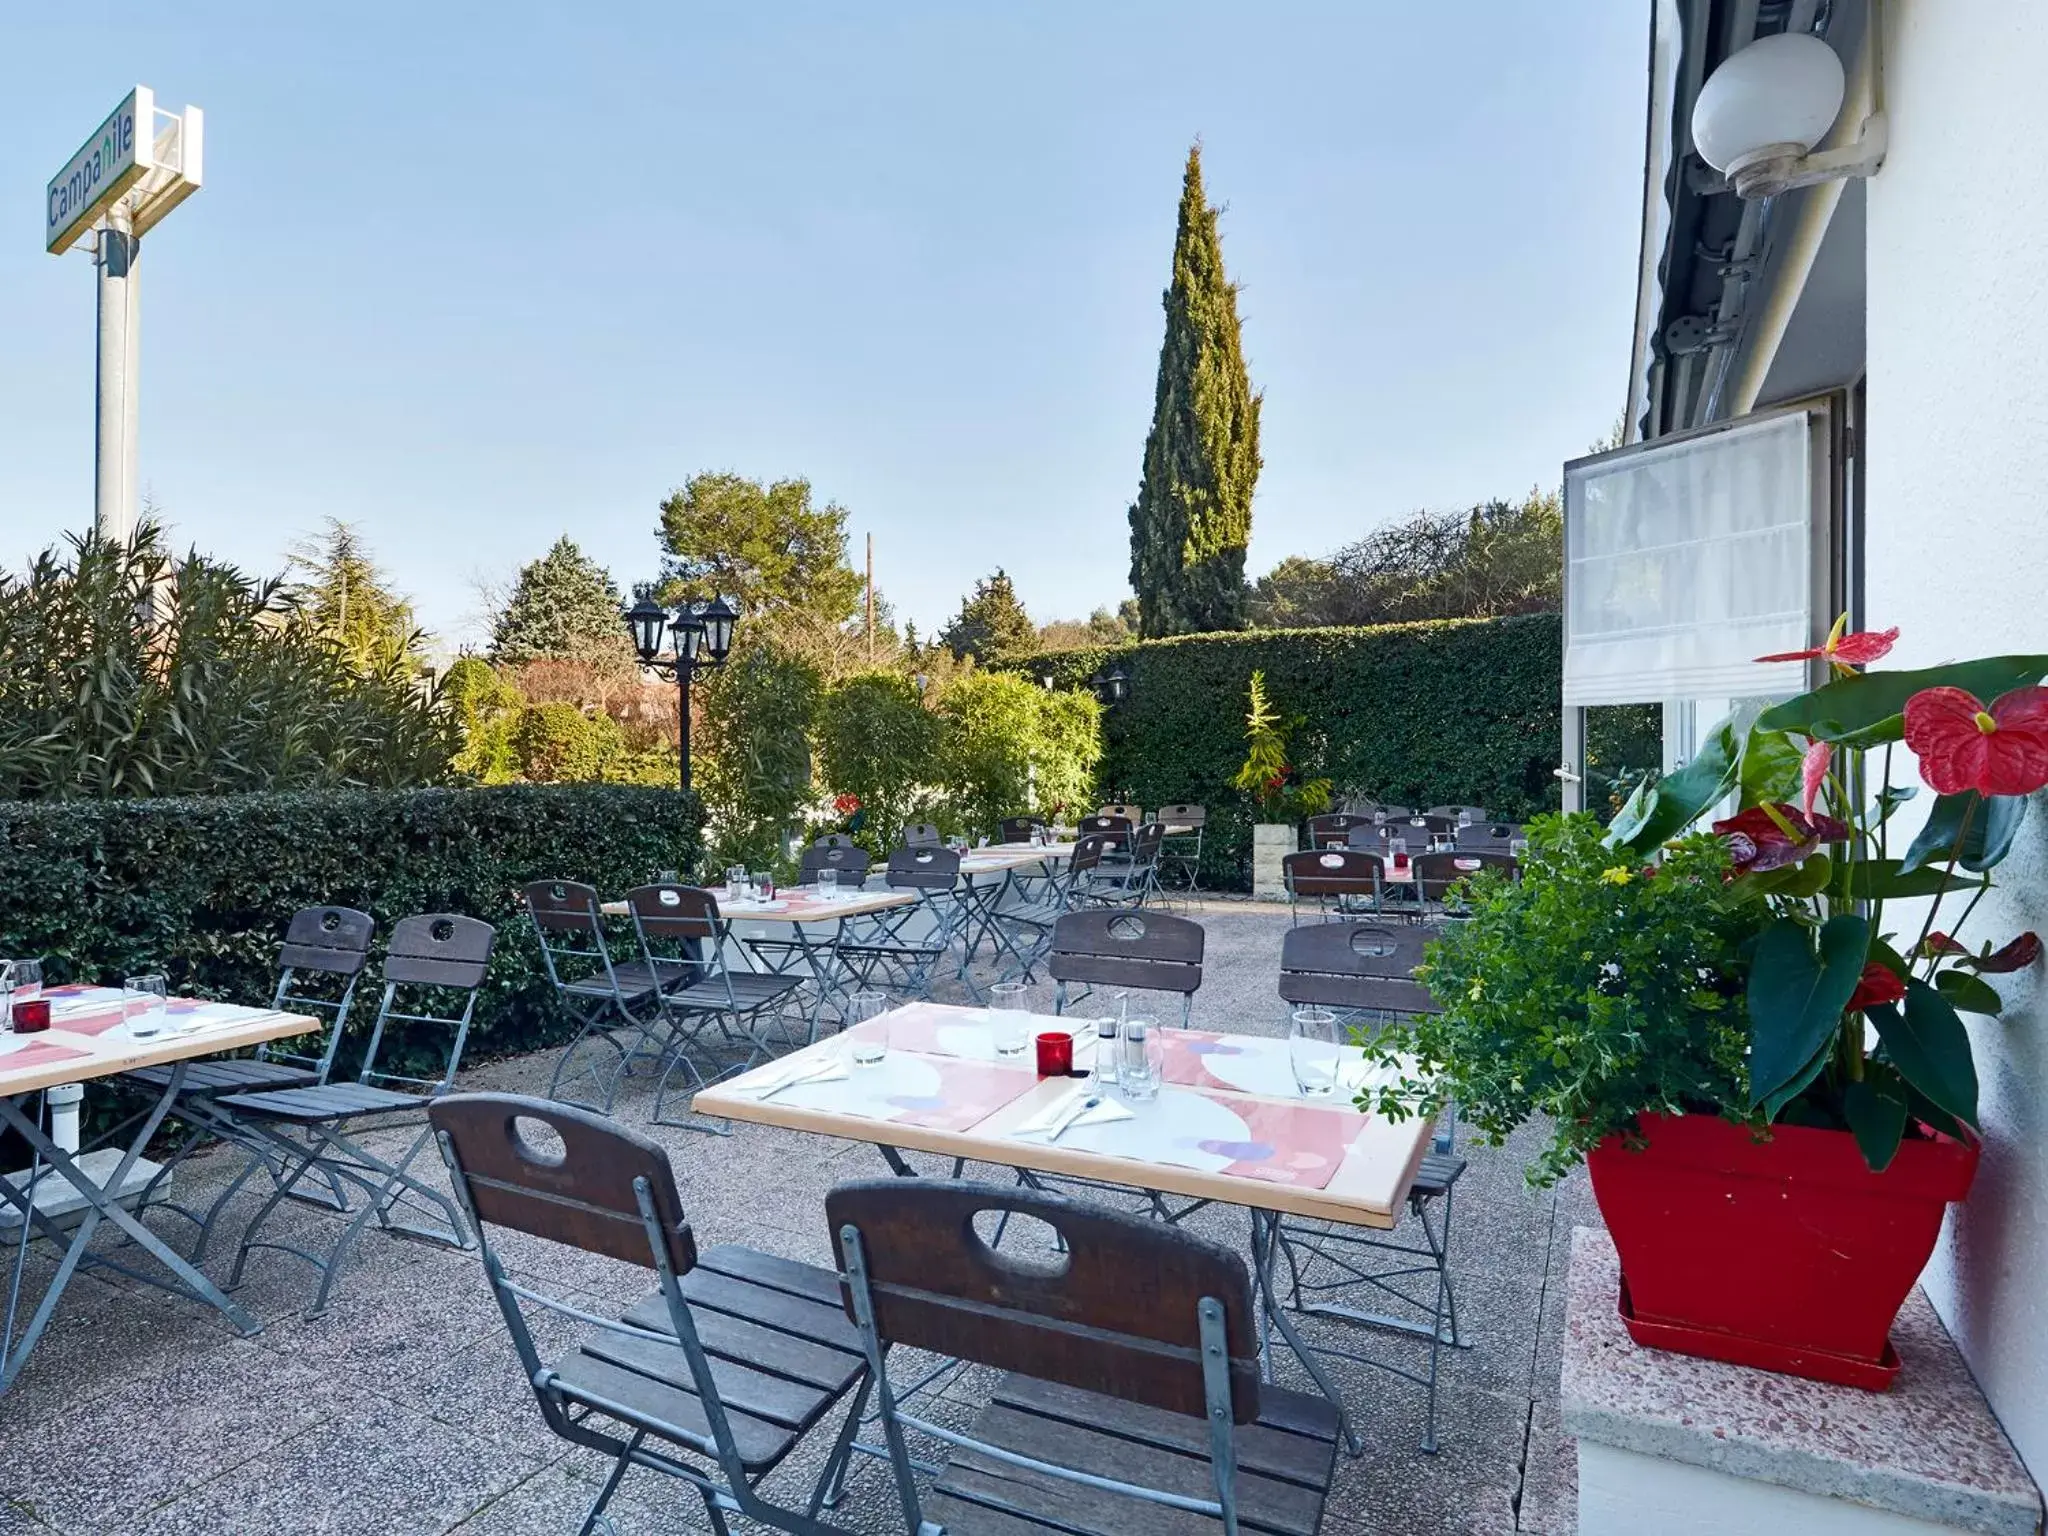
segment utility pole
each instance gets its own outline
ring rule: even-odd
[[[866,536],[866,632],[868,665],[873,667],[875,659],[875,608],[873,554],[873,537],[870,531]]]
[[[97,316],[95,527],[101,538],[125,543],[134,533],[139,503],[139,241],[132,232],[128,209],[116,204],[96,236]]]

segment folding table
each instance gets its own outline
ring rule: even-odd
[[[113,1224],[169,1272],[169,1279],[121,1266],[126,1273],[153,1285],[204,1301],[218,1310],[246,1337],[261,1326],[225,1296],[207,1277],[166,1245],[116,1199],[130,1172],[177,1099],[191,1060],[315,1031],[320,1024],[311,1016],[188,999],[172,999],[161,1012],[162,1032],[139,1039],[133,1029],[145,1002],[108,988],[60,987],[49,989],[54,1023],[46,1033],[0,1033],[0,1126],[21,1136],[33,1157],[26,1183],[0,1178],[0,1196],[23,1215],[12,1254],[0,1248],[8,1273],[4,1314],[0,1314],[0,1394],[12,1384],[41,1335],[103,1220]],[[24,1112],[28,1099],[54,1086],[98,1079],[162,1064],[173,1068],[104,1187],[46,1135],[37,1113]],[[17,1334],[31,1230],[61,1247],[62,1257],[35,1309]],[[66,1182],[83,1203],[70,1234],[37,1207],[35,1197],[42,1181],[53,1176]]]
[[[1398,1122],[1358,1111],[1343,1094],[1320,1102],[1294,1093],[1285,1039],[1190,1031],[1161,1031],[1164,1085],[1155,1100],[1130,1104],[1131,1119],[1072,1127],[1055,1140],[1019,1129],[1078,1086],[1092,1090],[1092,1079],[1038,1077],[1031,1053],[1011,1062],[994,1057],[988,1010],[916,1002],[850,1032],[887,1032],[888,1050],[879,1066],[832,1072],[831,1059],[845,1048],[839,1040],[820,1042],[775,1064],[732,1078],[699,1095],[701,1112],[874,1144],[897,1174],[917,1176],[900,1154],[906,1149],[1050,1174],[1062,1174],[1242,1207],[1251,1217],[1251,1255],[1265,1319],[1332,1403],[1342,1404],[1332,1381],[1279,1302],[1275,1273],[1280,1216],[1310,1217],[1355,1227],[1393,1229],[1435,1129],[1427,1116]],[[1075,1031],[1075,1067],[1088,1067],[1093,1054],[1092,1019],[1034,1018],[1033,1028]],[[812,1066],[828,1074],[823,1081],[793,1083],[763,1098],[759,1092]],[[1346,1419],[1346,1437],[1355,1452],[1360,1444]]]

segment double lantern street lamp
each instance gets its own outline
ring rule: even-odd
[[[690,685],[695,672],[722,667],[730,653],[738,612],[721,595],[704,604],[686,604],[673,614],[644,594],[623,617],[641,666],[675,675],[679,689],[680,735],[680,787],[691,789],[690,715]],[[669,632],[672,654],[662,655],[664,628]]]

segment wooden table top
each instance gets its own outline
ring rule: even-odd
[[[130,1031],[129,1020],[143,1009],[139,1001],[114,988],[64,986],[45,989],[52,1006],[52,1028],[35,1034],[0,1033],[0,1097],[14,1097],[59,1085],[215,1054],[315,1031],[322,1026],[314,1017],[230,1004],[178,998],[170,999],[163,1032],[139,1040]]]
[[[779,890],[773,904],[729,903],[719,896],[719,915],[734,922],[776,922],[798,924],[860,916],[913,904],[919,899],[914,891],[884,889],[857,890],[821,900],[813,887],[790,887]],[[605,916],[628,917],[632,912],[626,900],[602,902],[600,909]]]
[[[970,850],[962,855],[961,872],[969,875],[1003,872],[1041,862],[1065,861],[1072,853],[1075,845],[1071,842],[1035,846],[1028,843],[1006,843]]]
[[[994,1059],[987,1010],[920,1003],[907,1005],[855,1031],[887,1028],[889,1048],[879,1067],[846,1067],[844,1078],[791,1086],[764,1100],[753,1095],[789,1068],[825,1064],[846,1049],[841,1035],[697,1093],[697,1113],[1055,1174],[1088,1177],[1126,1186],[1375,1228],[1393,1228],[1435,1126],[1424,1116],[1398,1123],[1357,1111],[1344,1096],[1313,1102],[1292,1092],[1286,1040],[1165,1028],[1161,1032],[1166,1084],[1151,1103],[1129,1105],[1131,1120],[1075,1127],[1056,1141],[1014,1134],[1020,1126],[1076,1088],[1092,1093],[1092,1079],[1038,1077],[1031,1052],[1013,1063]],[[1032,1017],[1031,1034],[1050,1028],[1076,1029],[1075,1063],[1087,1067],[1093,1055],[1092,1019]]]

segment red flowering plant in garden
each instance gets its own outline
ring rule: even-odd
[[[1973,947],[1961,937],[2027,811],[2027,796],[2048,785],[2048,655],[2002,656],[1913,671],[1862,671],[1891,651],[1899,632],[1852,633],[1839,621],[1825,645],[1760,661],[1827,661],[1830,682],[1762,712],[1746,729],[1724,720],[1686,767],[1638,790],[1608,829],[1610,847],[1648,857],[1703,820],[1726,846],[1730,869],[1719,900],[1751,901],[1756,923],[1744,989],[1749,1031],[1747,1102],[1720,1107],[1744,1119],[1835,1127],[1854,1133],[1870,1168],[1885,1168],[1906,1136],[1967,1135],[1976,1126],[1978,1082],[1963,1014],[1998,1015],[2003,999],[1986,977],[2023,970],[2039,961],[2041,941],[2033,932]],[[1910,837],[1905,809],[1925,787],[1936,796]],[[1920,784],[1893,779],[1910,764]],[[1713,814],[1732,796],[1735,814]]]

